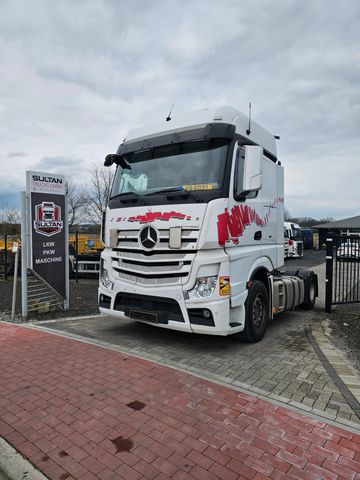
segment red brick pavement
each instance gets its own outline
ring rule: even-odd
[[[170,478],[176,480],[297,479],[338,480],[351,479],[360,480],[360,436],[290,410],[197,378],[191,375],[100,347],[11,324],[0,323],[0,434],[49,478],[55,480],[77,479],[86,480],[164,480]]]

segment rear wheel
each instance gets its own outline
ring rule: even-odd
[[[304,302],[300,306],[301,308],[310,310],[314,307],[316,299],[318,293],[317,278],[313,271],[309,271],[303,270],[299,272],[299,277],[303,279],[304,283]]]
[[[245,324],[245,329],[241,337],[246,341],[254,343],[260,341],[263,337],[267,327],[269,316],[269,298],[267,290],[264,284],[259,281],[254,281],[252,286],[249,291],[245,304],[246,315]]]

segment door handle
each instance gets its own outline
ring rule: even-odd
[[[261,240],[262,236],[262,232],[260,231],[256,231],[258,232],[255,232],[254,236],[254,240]]]

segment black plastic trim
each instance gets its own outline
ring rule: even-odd
[[[117,154],[125,154],[130,152],[134,152],[177,143],[188,142],[198,140],[206,140],[216,138],[232,139],[235,134],[235,125],[224,123],[209,123],[203,127],[154,136],[153,138],[146,138],[142,140],[132,141],[122,143],[117,150]]]
[[[135,271],[131,271],[124,269],[116,267],[113,267],[115,271],[128,275],[136,277],[144,278],[149,279],[157,279],[170,278],[185,277],[189,275],[189,272],[177,272],[166,274],[159,273],[157,274],[148,274],[142,273]]]
[[[198,252],[195,250],[170,250],[172,251],[166,250],[158,249],[150,251],[147,251],[139,249],[127,248],[125,249],[123,248],[116,247],[112,249],[112,251],[117,252],[127,252],[141,254],[144,256],[148,257],[164,254],[172,254],[170,255],[177,254],[194,254],[194,255]]]
[[[185,323],[179,303],[174,299],[162,297],[149,296],[138,294],[133,294],[125,292],[121,292],[116,295],[114,306],[114,310],[123,311],[128,317],[130,310],[153,314],[157,315],[157,323],[168,324],[169,320]]]
[[[99,307],[103,308],[107,308],[110,309],[111,303],[111,297],[108,296],[103,294],[100,294],[99,299]]]
[[[201,325],[206,326],[215,327],[215,324],[211,310],[208,309],[188,309],[189,320],[191,324],[197,325]],[[203,310],[205,310],[210,313],[210,317],[206,318],[203,314]]]

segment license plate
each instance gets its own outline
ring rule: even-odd
[[[158,321],[158,315],[156,314],[151,313],[147,312],[130,310],[129,313],[129,317],[136,320],[140,320],[145,321],[157,323]]]

